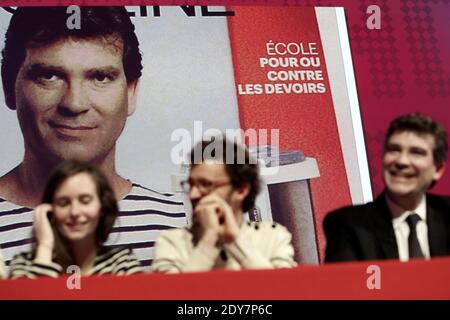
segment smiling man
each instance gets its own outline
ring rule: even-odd
[[[115,165],[116,142],[123,130],[128,116],[135,110],[138,82],[142,72],[141,55],[134,27],[124,7],[81,7],[81,29],[68,30],[66,24],[68,16],[65,7],[21,7],[14,13],[7,31],[1,71],[6,104],[11,110],[16,110],[25,145],[23,161],[0,179],[0,244],[7,264],[16,251],[28,251],[31,242],[32,208],[40,203],[43,189],[49,175],[62,160],[69,159],[87,161],[96,165],[103,171],[119,200],[120,212],[108,244],[113,245],[126,245],[132,247],[144,266],[150,266],[153,256],[153,244],[160,230],[184,226],[186,219],[182,202],[173,196],[156,192],[138,185],[122,177],[117,173]]]
[[[444,128],[429,117],[417,113],[413,113],[396,118],[390,125],[385,141],[383,160],[383,174],[386,190],[373,202],[364,205],[340,209],[327,215],[324,221],[324,228],[327,239],[326,262],[341,261],[387,259],[398,259],[405,261],[415,258],[429,258],[435,256],[450,255],[450,197],[431,195],[426,192],[443,176],[448,149],[447,134]]]

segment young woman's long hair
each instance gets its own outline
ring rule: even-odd
[[[95,236],[97,251],[102,247],[112,229],[113,225],[118,214],[118,205],[113,191],[103,173],[95,166],[88,163],[72,160],[66,160],[59,165],[50,176],[43,194],[42,202],[51,204],[53,205],[56,192],[67,179],[79,173],[87,173],[92,179],[96,187],[97,194],[101,205],[99,221],[96,229]],[[53,218],[51,218],[51,224],[55,239],[53,255],[53,261],[59,264],[65,269],[70,265],[75,264],[69,245],[68,241],[60,232],[56,226]]]

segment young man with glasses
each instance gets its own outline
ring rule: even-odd
[[[193,224],[187,228],[167,230],[162,233],[156,242],[153,266],[153,271],[170,273],[207,271],[214,269],[233,269],[231,270],[292,267],[296,265],[293,259],[294,251],[291,241],[291,234],[282,225],[265,222],[244,222],[244,213],[254,206],[255,199],[260,187],[258,168],[256,160],[250,157],[246,149],[223,138],[200,142],[191,152],[191,168],[188,180],[181,183],[183,188],[190,198],[193,210]],[[195,155],[201,155],[201,159],[197,159]]]

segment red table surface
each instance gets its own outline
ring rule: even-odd
[[[171,275],[159,274],[143,274],[131,276],[106,276],[81,278],[81,289],[67,289],[67,276],[56,279],[43,278],[36,280],[24,279],[0,281],[0,299],[137,299],[180,300],[289,300],[314,299],[450,299],[450,258],[440,258],[427,261],[416,261],[405,263],[394,261],[376,261],[360,263],[344,263],[316,266],[302,266],[292,269],[268,270],[220,271]],[[367,283],[373,283],[373,273],[367,270],[372,264],[379,267],[380,289],[369,289]]]

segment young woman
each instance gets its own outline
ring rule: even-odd
[[[70,265],[78,265],[83,276],[108,274],[127,275],[143,271],[141,265],[130,249],[121,247],[109,248],[103,246],[118,214],[118,205],[112,190],[103,174],[94,166],[86,163],[75,161],[65,161],[56,169],[50,177],[43,195],[43,203],[36,207],[33,227],[36,243],[32,252],[17,254],[11,262],[11,278],[47,276],[54,277],[64,274]]]

